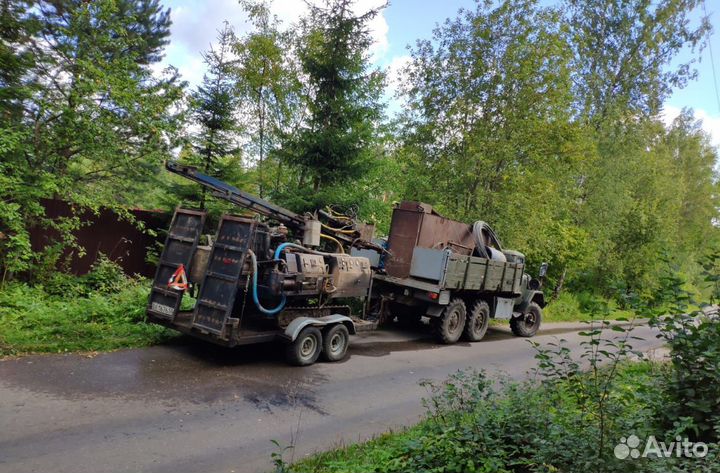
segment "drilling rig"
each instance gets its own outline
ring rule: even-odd
[[[401,321],[428,319],[440,343],[454,343],[462,337],[477,342],[485,335],[490,318],[508,319],[515,335],[529,337],[538,331],[544,299],[540,289],[547,264],[541,266],[540,279],[534,279],[525,272],[525,258],[519,251],[503,250],[497,237],[488,225],[480,221],[470,225],[444,218],[427,205],[417,202],[402,202],[394,210],[388,239],[375,239],[375,225],[360,222],[355,216],[334,211],[331,207],[302,215],[283,208],[198,171],[195,167],[168,162],[165,169],[199,184],[216,197],[245,210],[251,215],[222,215],[213,236],[205,234],[207,212],[176,208],[161,254],[147,305],[148,320],[216,344],[229,346],[276,341],[284,342],[287,362],[301,366],[310,365],[321,357],[327,361],[339,361],[346,356],[351,334],[377,328],[380,323],[395,318]],[[182,310],[184,298],[195,303],[187,310]]]

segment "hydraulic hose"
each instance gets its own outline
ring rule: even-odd
[[[263,313],[267,315],[274,315],[282,311],[286,303],[286,298],[285,294],[282,294],[280,303],[273,309],[268,309],[262,306],[259,301],[257,288],[258,284],[257,283],[258,276],[257,258],[253,251],[248,249],[248,252],[251,258],[253,274],[252,279],[252,293],[253,301],[257,308]],[[281,245],[278,249],[279,249],[283,246]]]
[[[274,254],[273,259],[278,260],[281,254],[284,249],[289,247],[298,249],[308,253],[314,254],[325,255],[329,253],[325,253],[309,249],[297,244],[287,242],[289,243],[283,243],[277,247]]]
[[[345,252],[343,247],[341,243],[335,238],[331,236],[323,234],[320,234],[320,237],[331,241],[335,243],[336,244],[339,251],[339,253],[344,254]]]

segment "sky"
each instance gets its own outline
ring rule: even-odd
[[[164,0],[164,5],[171,8],[171,41],[161,66],[170,65],[177,67],[184,80],[192,87],[201,82],[205,69],[201,53],[212,44],[224,21],[228,22],[240,36],[250,29],[238,0]],[[390,5],[375,18],[370,26],[374,41],[371,52],[373,63],[377,66],[388,70],[390,95],[400,77],[398,72],[409,59],[407,46],[414,44],[416,40],[430,38],[434,27],[449,17],[454,17],[460,8],[474,8],[474,0],[391,0]],[[676,62],[685,62],[691,59],[697,59],[698,78],[683,89],[676,90],[664,105],[664,118],[667,124],[685,107],[693,108],[696,118],[703,120],[703,127],[710,135],[714,146],[720,146],[720,99],[714,77],[711,61],[711,50],[714,57],[716,73],[720,76],[720,3],[716,0],[705,0],[711,23],[716,30],[710,38],[710,46],[699,55],[688,50],[679,55]],[[274,0],[271,9],[285,25],[294,22],[302,15],[306,8],[304,0]],[[358,0],[355,7],[359,14],[383,3],[382,0]],[[391,100],[389,111],[396,111],[401,104]],[[551,4],[552,0],[544,0],[544,4]]]

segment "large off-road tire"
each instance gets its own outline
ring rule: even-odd
[[[445,344],[452,344],[458,341],[463,332],[466,319],[466,307],[463,299],[455,298],[446,306],[439,318],[434,320],[434,328],[436,337],[439,342]]]
[[[510,325],[512,331],[514,335],[522,337],[531,337],[535,335],[540,328],[542,317],[542,310],[539,305],[534,302],[531,302],[528,307],[526,312],[520,316],[511,318]]]
[[[322,356],[324,360],[331,362],[339,361],[345,358],[350,341],[349,336],[349,332],[347,328],[344,324],[340,323],[330,327],[324,332]]]
[[[286,347],[286,359],[289,364],[300,366],[305,366],[310,365],[316,362],[322,351],[323,347],[323,338],[321,332],[317,327],[309,326],[302,330],[296,339]]]
[[[488,328],[490,316],[490,309],[488,303],[485,301],[476,301],[473,305],[468,315],[463,334],[465,339],[472,342],[480,341],[485,335]]]

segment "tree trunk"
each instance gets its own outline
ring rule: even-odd
[[[564,282],[566,275],[567,270],[568,269],[564,268],[559,279],[553,291],[552,298],[552,300],[556,300],[559,296],[563,288]]]

